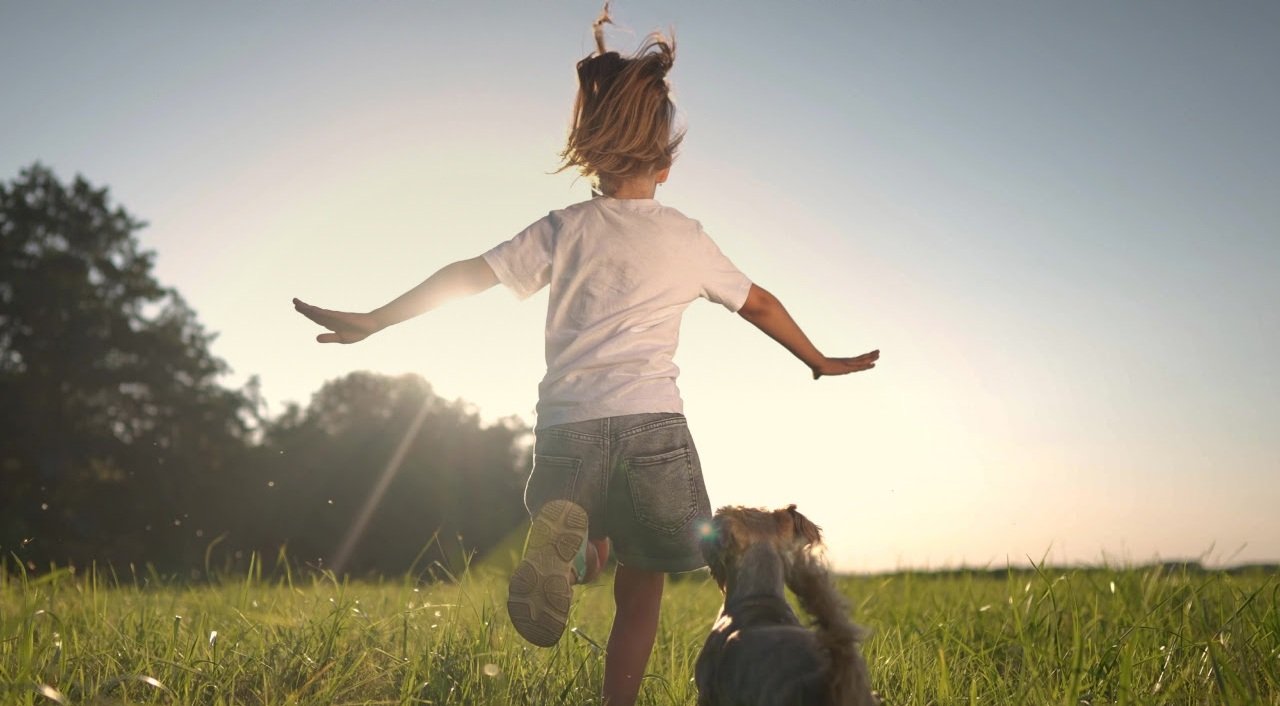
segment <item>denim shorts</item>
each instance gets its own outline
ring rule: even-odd
[[[639,569],[672,573],[695,570],[705,565],[698,545],[698,530],[712,517],[697,453],[683,414],[655,413],[618,416],[541,428],[536,431],[534,467],[525,490],[525,504],[532,517],[550,499],[568,499],[582,506],[588,514],[590,539],[610,538],[618,562]]]

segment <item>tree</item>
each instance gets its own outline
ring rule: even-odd
[[[221,537],[220,549],[274,551],[286,543],[293,558],[324,563],[349,534],[356,514],[398,445],[408,449],[388,492],[368,524],[349,570],[403,572],[436,532],[451,550],[460,534],[467,549],[488,549],[524,520],[520,494],[529,469],[528,430],[515,419],[484,427],[465,403],[443,401],[421,377],[354,373],[325,385],[305,410],[294,405],[276,421],[259,419],[255,382],[243,390],[229,390],[217,382],[228,367],[208,349],[213,339],[178,292],[159,283],[152,274],[154,254],[141,249],[134,234],[145,225],[111,202],[107,191],[78,177],[66,185],[39,163],[0,187],[0,552],[36,568],[58,563],[154,564],[163,569],[198,569],[208,546]],[[438,546],[428,559],[445,558]]]
[[[227,366],[208,351],[212,338],[176,291],[161,285],[152,275],[154,254],[140,249],[134,234],[145,226],[78,175],[71,184],[61,184],[52,171],[36,163],[10,184],[0,184],[0,417],[0,547],[38,566],[50,561],[148,561],[163,565],[190,562],[203,548],[195,533],[214,535],[227,517],[216,506],[225,479],[243,458],[254,405],[250,395],[217,384]]]
[[[449,558],[451,550],[482,551],[494,545],[526,519],[522,503],[522,489],[529,472],[528,428],[513,418],[485,427],[466,403],[445,401],[434,394],[429,384],[416,374],[392,377],[359,371],[325,384],[305,410],[294,407],[266,427],[262,475],[242,503],[253,547],[266,552],[284,542],[293,557],[328,567],[337,548],[357,524],[357,515],[402,442],[408,446],[402,462],[389,472],[395,474],[345,568],[355,574],[376,571],[398,573],[407,570],[435,535],[444,546],[431,545],[425,557],[427,561]],[[422,413],[421,426],[412,422]]]

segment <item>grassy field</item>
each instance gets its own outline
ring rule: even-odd
[[[505,572],[476,566],[454,582],[423,583],[409,579],[344,584],[324,575],[267,577],[260,569],[238,578],[186,584],[145,575],[112,576],[90,571],[0,575],[0,704],[587,704],[596,702],[611,611],[610,581],[581,589],[569,633],[553,650],[528,647],[505,618]],[[857,620],[872,631],[865,650],[877,688],[893,706],[937,704],[1280,704],[1280,577],[1274,571],[1206,572],[1177,568],[1060,570],[1033,569],[1002,572],[891,575],[841,578]],[[718,591],[703,574],[668,583],[658,641],[641,694],[641,704],[693,704],[692,666],[720,600]]]

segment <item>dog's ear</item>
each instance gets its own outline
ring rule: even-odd
[[[701,553],[718,585],[723,589],[725,585],[727,570],[728,545],[731,540],[722,521],[717,517],[700,528],[699,546]]]
[[[794,527],[795,534],[803,539],[806,544],[813,545],[821,543],[821,528],[815,524],[802,514],[797,511],[795,504],[791,504],[785,509],[789,516]]]

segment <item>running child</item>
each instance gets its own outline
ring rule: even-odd
[[[828,358],[813,345],[778,300],[739,271],[695,221],[655,200],[656,187],[666,181],[682,134],[675,131],[666,77],[675,60],[675,43],[656,34],[629,59],[604,48],[602,25],[609,21],[607,11],[594,24],[598,50],[577,63],[579,87],[561,170],[575,167],[594,184],[595,198],[554,211],[480,256],[446,265],[414,288],[373,312],[359,313],[325,310],[294,299],[296,311],[329,330],[316,338],[323,343],[355,343],[383,329],[432,310],[453,297],[475,294],[501,282],[522,299],[550,286],[545,335],[546,373],[539,387],[533,470],[524,497],[533,522],[524,556],[509,584],[508,611],[515,629],[534,645],[549,646],[560,638],[568,618],[574,585],[594,580],[612,552],[617,561],[614,583],[615,616],[607,647],[602,697],[609,706],[633,705],[654,642],[666,574],[702,568],[697,531],[712,516],[697,453],[682,410],[674,361],[682,311],[697,298],[706,298],[736,313],[785,347],[810,369],[814,379],[874,368],[879,351],[848,358]]]

